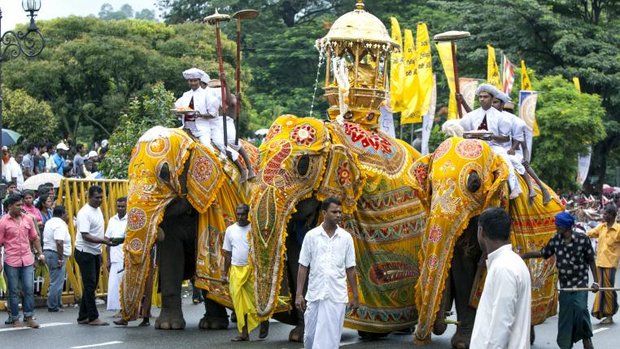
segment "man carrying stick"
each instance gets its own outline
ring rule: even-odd
[[[573,288],[586,288],[588,281],[588,268],[590,268],[595,281],[591,286],[592,292],[596,293],[599,288],[595,265],[594,252],[589,238],[585,235],[573,231],[575,220],[573,216],[567,212],[561,212],[555,216],[557,234],[539,251],[528,252],[521,255],[522,259],[543,257],[547,259],[555,255],[560,280],[559,309],[557,344],[562,349],[569,349],[578,341],[583,340],[584,349],[593,349],[591,338],[593,334],[587,304],[587,290],[567,290]]]

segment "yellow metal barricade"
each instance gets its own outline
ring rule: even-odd
[[[116,200],[121,197],[127,196],[128,186],[128,180],[110,179],[101,179],[97,180],[81,179],[72,179],[66,178],[61,181],[56,204],[65,206],[69,219],[69,231],[71,236],[73,249],[75,246],[76,232],[76,218],[79,210],[88,203],[88,191],[91,186],[96,185],[101,186],[103,190],[103,201],[101,207],[105,222],[106,229],[109,220],[116,212]],[[63,292],[63,296],[68,296],[72,295],[76,298],[81,298],[82,292],[82,285],[78,266],[73,255],[66,262],[66,274],[67,280]],[[102,266],[97,289],[97,296],[104,296],[107,292],[108,271],[107,266],[107,254],[102,250]],[[42,296],[47,296],[47,287],[43,287]],[[46,276],[46,286],[49,284],[48,276]]]

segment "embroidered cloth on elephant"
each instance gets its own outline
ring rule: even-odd
[[[508,175],[508,168],[505,162],[493,152],[486,142],[453,137],[444,141],[434,152],[417,161],[411,168],[411,172],[416,177],[416,189],[422,198],[432,198],[423,201],[427,207],[428,216],[419,257],[420,275],[415,288],[415,302],[420,315],[416,329],[416,339],[427,340],[439,309],[450,267],[455,244],[469,223],[471,218],[480,214],[486,207],[499,205]],[[473,193],[468,190],[468,179],[473,171],[479,175],[481,187]]]
[[[181,129],[170,129],[158,126],[147,131],[138,141],[132,152],[128,170],[129,186],[128,190],[127,227],[125,250],[125,270],[121,287],[121,301],[123,316],[127,320],[136,316],[145,285],[148,270],[152,267],[149,256],[157,235],[157,230],[165,209],[172,199],[180,195],[182,187],[179,178],[185,168],[185,164],[191,155],[191,165],[187,177],[187,191],[193,193],[187,197],[193,206],[198,202],[208,207],[214,199],[223,182],[223,171],[216,156],[195,141]],[[161,175],[169,176],[168,180],[161,179]],[[201,213],[205,208],[195,207]]]
[[[417,318],[413,301],[413,284],[418,276],[417,255],[424,223],[422,206],[414,193],[412,186],[414,179],[408,170],[419,155],[413,148],[378,131],[371,131],[353,123],[325,123],[313,118],[299,118],[288,115],[276,119],[262,145],[259,183],[253,195],[250,215],[253,226],[251,238],[251,259],[255,263],[257,308],[259,315],[268,316],[273,310],[273,304],[280,294],[288,222],[301,200],[311,197],[319,201],[334,195],[342,200],[344,216],[343,225],[354,237],[359,280],[360,308],[348,314],[345,323],[348,328],[379,332],[411,327]]]

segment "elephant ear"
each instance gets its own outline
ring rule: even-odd
[[[330,197],[336,197],[342,200],[342,209],[344,213],[351,213],[355,211],[357,202],[361,195],[366,181],[366,178],[360,170],[361,167],[356,155],[349,151],[347,147],[341,144],[332,144],[330,150],[323,179],[317,191],[316,196],[317,200],[324,200]]]
[[[412,164],[409,170],[409,178],[412,178],[412,187],[416,193],[416,194],[427,211],[429,210],[432,196],[432,191],[431,182],[429,176],[431,172],[432,158],[432,154],[429,154],[421,157]]]

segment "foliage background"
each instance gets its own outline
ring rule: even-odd
[[[255,129],[268,126],[282,112],[308,116],[317,77],[318,54],[313,41],[325,35],[335,19],[354,7],[355,0],[157,0],[156,5],[163,18],[156,22],[147,10],[136,12],[124,6],[119,10],[103,6],[98,17],[74,17],[38,22],[47,40],[47,47],[39,58],[26,63],[20,58],[3,64],[4,85],[11,91],[20,89],[37,101],[49,105],[55,123],[48,124],[55,129],[53,141],[63,136],[89,142],[109,137],[120,124],[138,118],[132,115],[136,103],[162,96],[153,92],[156,81],[163,81],[162,88],[178,96],[187,88],[179,72],[191,66],[198,66],[217,78],[213,28],[197,22],[217,9],[224,14],[251,7],[260,11],[259,18],[242,22],[243,74],[242,78],[243,106],[238,133],[249,137]],[[366,9],[388,24],[390,15],[397,17],[402,28],[414,28],[418,21],[426,21],[431,35],[450,30],[467,30],[472,34],[469,39],[459,41],[459,71],[461,76],[481,78],[486,77],[486,43],[506,53],[516,65],[524,58],[535,87],[541,92],[538,114],[542,135],[535,139],[533,165],[543,179],[556,189],[574,190],[576,156],[589,144],[593,145],[593,161],[589,180],[599,188],[606,181],[614,183],[612,174],[620,161],[620,88],[620,2],[612,0],[401,0],[383,1],[365,0]],[[224,24],[224,58],[229,85],[234,87],[235,44],[235,24]],[[438,77],[438,111],[446,105],[448,92],[442,68],[433,47],[434,69]],[[319,85],[313,116],[322,117],[326,108]],[[577,94],[568,82],[575,76],[580,78],[583,94]],[[34,121],[29,112],[23,112],[21,118]],[[434,131],[433,140],[439,142],[442,136]],[[518,99],[516,87],[512,99]],[[319,71],[319,82],[325,76]]]

